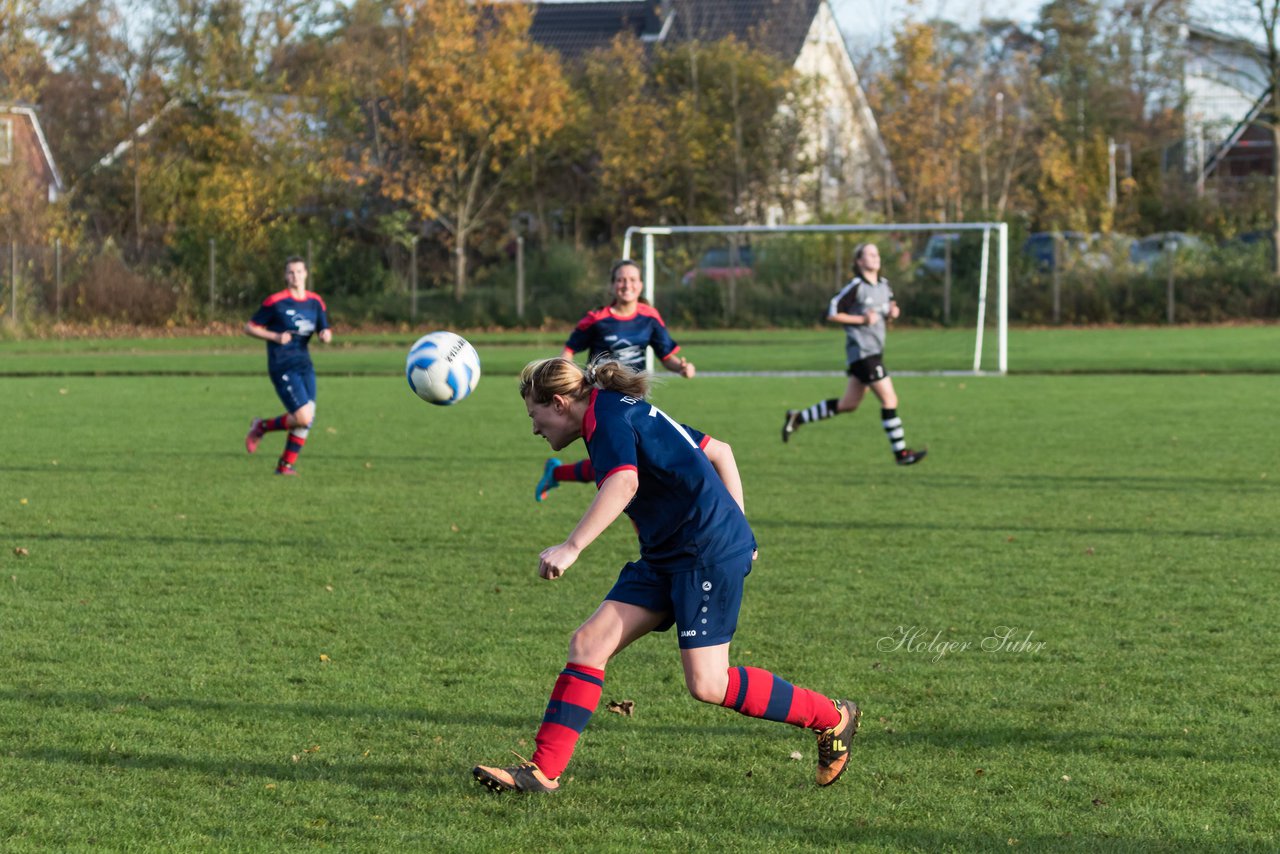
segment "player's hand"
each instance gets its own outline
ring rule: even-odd
[[[757,560],[758,556],[758,549],[754,549],[753,552],[751,560],[753,561]]]
[[[900,315],[900,307],[895,303],[890,306],[890,307],[888,316],[890,320],[896,320]]]
[[[875,324],[879,319],[879,314],[873,310],[867,310],[864,315],[864,325],[870,326]]]
[[[278,342],[281,345],[287,345],[292,339],[292,334],[286,331],[279,333],[279,337]]]
[[[580,551],[566,542],[546,549],[540,554],[539,567],[539,576],[548,580],[554,580],[560,577],[578,558]]]
[[[693,378],[696,373],[696,369],[693,363],[686,360],[682,360],[679,372],[684,378]]]
[[[326,329],[320,331],[319,337],[322,342],[326,344],[330,343],[332,338],[332,334],[330,329],[326,328]]]

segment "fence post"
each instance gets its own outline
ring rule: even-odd
[[[60,324],[62,279],[62,243],[60,237],[55,240],[55,322]]]
[[[415,234],[410,245],[410,277],[411,299],[410,311],[411,321],[416,322],[418,313],[418,235]]]
[[[209,307],[210,315],[212,318],[216,303],[216,242],[214,238],[209,238]]]
[[[951,240],[944,239],[944,266],[943,299],[943,315],[944,325],[950,325],[951,319],[952,272]]]
[[[1052,292],[1052,322],[1057,326],[1061,321],[1061,268],[1065,261],[1065,253],[1060,250],[1062,239],[1061,235],[1055,233],[1053,237],[1051,282]]]
[[[16,241],[11,241],[10,246],[10,268],[11,290],[11,320],[16,324],[18,319],[17,308],[18,286],[17,280],[18,276],[17,249]]]
[[[521,234],[516,236],[516,310],[518,318],[523,319],[525,311],[525,277],[524,254],[524,238]]]
[[[844,236],[841,234],[836,236],[835,271],[835,290],[838,291],[846,283],[844,260]]]

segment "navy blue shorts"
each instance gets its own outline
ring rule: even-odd
[[[314,369],[307,369],[293,369],[279,374],[273,373],[271,378],[277,394],[289,414],[316,400],[316,378]]]
[[[605,599],[638,606],[666,615],[655,631],[666,631],[674,624],[678,629],[678,646],[684,650],[728,643],[736,630],[745,578],[751,570],[751,558],[749,554],[713,566],[678,572],[658,571],[642,560],[626,564]]]

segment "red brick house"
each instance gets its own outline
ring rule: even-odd
[[[63,182],[46,139],[35,109],[29,106],[0,102],[0,176],[11,170],[21,170],[22,175],[34,177],[36,186],[43,189],[42,196],[50,203],[57,201],[64,190]]]

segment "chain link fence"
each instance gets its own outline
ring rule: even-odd
[[[219,320],[241,322],[266,295],[282,288],[284,254],[246,264],[244,255],[211,240],[188,242],[180,263],[171,248],[159,245],[0,243],[0,320],[13,325],[121,323],[157,326]],[[312,272],[311,287],[323,295],[336,321],[352,324],[445,324],[459,328],[556,326],[575,323],[588,308],[609,302],[607,272],[613,250],[606,246],[585,253],[561,243],[504,254],[472,266],[471,286],[461,301],[454,297],[446,253],[422,244],[416,252],[400,247],[357,247],[308,241],[298,248]],[[1280,288],[1268,271],[1269,257],[1262,246],[1251,253],[1213,249],[1199,255],[1171,256],[1143,270],[1124,263],[1067,266],[1047,273],[1022,255],[1011,257],[1010,320],[1026,324],[1197,323],[1280,318]],[[683,328],[808,326],[819,323],[827,301],[850,272],[851,246],[794,243],[755,246],[756,258],[735,275],[704,275],[698,260],[722,247],[710,244],[684,247],[660,264],[657,306],[671,324]],[[908,324],[965,325],[977,292],[975,264],[963,244],[944,256],[946,270],[933,270],[919,247],[885,243],[885,267]]]

